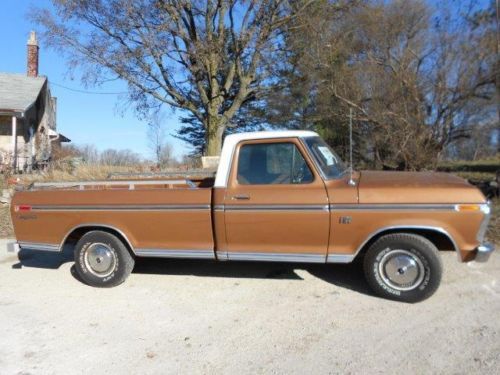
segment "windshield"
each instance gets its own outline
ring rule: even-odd
[[[321,170],[325,178],[328,179],[338,178],[346,172],[347,168],[339,157],[321,137],[306,137],[303,138],[318,166]]]

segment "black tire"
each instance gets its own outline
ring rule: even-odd
[[[91,231],[82,236],[75,247],[75,267],[78,274],[82,281],[90,286],[99,287],[113,287],[123,283],[133,270],[134,264],[134,259],[125,244],[116,236],[107,232],[97,231]]]
[[[415,303],[429,298],[439,287],[442,275],[442,262],[438,250],[432,242],[421,236],[409,233],[395,233],[382,236],[371,245],[364,257],[364,272],[368,283],[375,293],[381,297],[404,302]]]

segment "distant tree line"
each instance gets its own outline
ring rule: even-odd
[[[33,12],[34,18],[43,28],[45,42],[67,56],[70,66],[84,69],[84,82],[98,84],[114,78],[125,80],[129,86],[129,98],[140,115],[153,117],[163,105],[178,109],[184,125],[176,135],[193,145],[197,154],[214,155],[220,153],[223,137],[231,132],[268,128],[315,129],[344,157],[347,152],[349,112],[353,111],[356,165],[376,168],[416,170],[435,167],[438,161],[447,158],[478,158],[498,154],[499,121],[498,90],[499,65],[495,1],[447,0],[437,2],[392,0],[146,0],[132,1],[66,0],[53,2],[53,10],[43,9]],[[160,164],[162,151],[157,147],[156,158]],[[155,130],[150,127],[150,141]]]
[[[81,145],[65,145],[61,148],[58,151],[55,155],[55,161],[59,161],[71,159],[80,159],[80,162],[91,165],[127,166],[132,166],[144,163],[143,157],[137,153],[128,149],[111,149],[111,148],[100,151],[93,145],[87,144]]]

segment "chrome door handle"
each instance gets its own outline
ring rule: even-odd
[[[237,200],[249,200],[250,198],[250,196],[245,194],[239,194],[241,195],[236,195],[232,196],[232,199]]]

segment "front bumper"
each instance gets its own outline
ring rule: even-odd
[[[481,245],[476,249],[476,255],[474,259],[477,262],[487,262],[490,256],[493,252],[495,249],[495,245],[490,243],[486,243]]]

